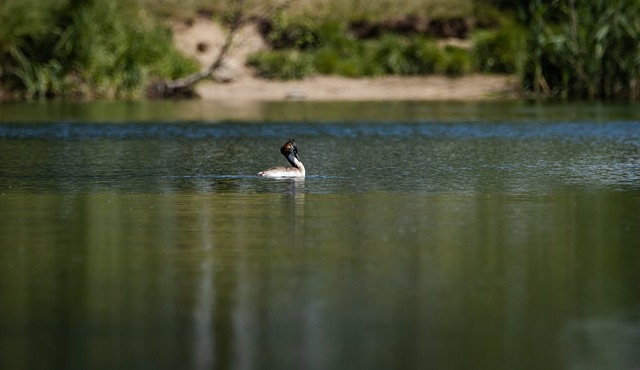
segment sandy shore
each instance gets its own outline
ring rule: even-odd
[[[486,100],[506,98],[514,93],[514,79],[508,76],[486,75],[469,75],[456,78],[450,78],[442,76],[414,77],[388,77],[357,79],[329,76],[317,76],[298,81],[270,81],[246,76],[233,82],[227,83],[203,82],[197,86],[196,91],[203,99],[224,100],[252,100],[267,101],[291,99],[320,101],[335,100]]]

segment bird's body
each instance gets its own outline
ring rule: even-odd
[[[294,139],[289,139],[280,149],[281,154],[288,160],[292,167],[279,166],[270,168],[264,171],[259,172],[257,175],[262,177],[277,178],[305,178],[305,169],[297,154],[298,152]]]

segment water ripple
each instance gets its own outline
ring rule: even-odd
[[[350,138],[369,137],[408,138],[413,137],[442,138],[494,138],[517,139],[539,139],[558,138],[568,140],[590,140],[594,139],[623,140],[627,142],[640,142],[640,122],[613,122],[603,123],[581,122],[537,123],[512,123],[468,122],[448,123],[427,121],[416,123],[383,122],[379,123],[366,122],[354,123],[190,123],[74,123],[62,122],[41,124],[7,123],[0,124],[0,138],[37,139],[99,139],[103,138],[122,139],[152,138],[167,139],[177,138],[196,139],[240,137],[285,137],[292,134],[308,137],[325,136]]]

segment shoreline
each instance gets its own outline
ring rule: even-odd
[[[403,100],[428,101],[483,101],[513,99],[518,97],[515,77],[510,75],[490,75],[472,74],[453,78],[438,75],[414,77],[396,76],[385,76],[374,78],[350,78],[334,76],[315,76],[301,80],[281,81],[266,80],[247,76],[225,83],[205,81],[195,86],[195,91],[202,100],[235,101],[273,101],[292,100],[315,101],[399,101]]]
[[[466,101],[487,101],[510,100],[522,98],[517,88],[517,77],[512,75],[492,75],[472,74],[458,77],[448,77],[439,75],[421,76],[384,76],[373,78],[352,78],[337,76],[315,76],[300,80],[268,80],[246,75],[229,82],[217,82],[211,79],[199,82],[194,87],[197,99],[215,101],[246,102],[299,101]],[[0,87],[0,102],[17,101]]]

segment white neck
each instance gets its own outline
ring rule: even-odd
[[[289,154],[289,155],[287,158],[292,165],[294,167],[298,169],[302,174],[303,177],[305,174],[305,170],[304,166],[301,161],[298,160],[293,154]]]

